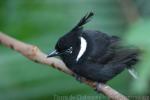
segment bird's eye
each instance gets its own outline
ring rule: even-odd
[[[71,46],[69,49],[68,48],[66,52],[70,53],[71,54],[73,50]]]

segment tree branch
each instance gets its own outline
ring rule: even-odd
[[[13,38],[8,36],[7,35],[2,33],[1,31],[0,34],[0,44],[1,44],[18,52],[25,56],[27,58],[37,63],[39,63],[51,66],[54,68],[55,68],[63,72],[72,76],[74,76],[73,72],[69,70],[61,60],[56,58],[49,58],[45,57],[48,56],[42,52],[41,52],[39,48],[33,45],[27,44]],[[102,93],[108,97],[113,100],[128,100],[127,98],[118,92],[107,85],[102,83],[99,83],[98,86],[98,90],[101,94]],[[96,84],[98,83],[94,82],[93,82],[89,80],[87,80],[83,78],[81,81],[88,85],[94,89],[96,88]]]

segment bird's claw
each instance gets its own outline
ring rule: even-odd
[[[101,92],[99,89],[99,85],[101,85],[97,82],[96,81],[96,86],[94,90],[95,91],[98,93],[102,93]]]
[[[83,82],[82,77],[76,74],[74,74],[76,80],[80,82],[81,84]]]

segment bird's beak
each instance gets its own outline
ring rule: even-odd
[[[59,56],[65,52],[59,52],[55,50],[54,51],[48,54],[47,58],[52,57]]]
[[[60,55],[59,54],[55,49],[54,51],[48,54],[47,58],[52,57]]]

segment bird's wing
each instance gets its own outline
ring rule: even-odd
[[[137,74],[133,73],[133,69],[132,65],[136,64],[138,60],[138,56],[140,53],[140,51],[136,48],[126,47],[121,45],[120,38],[115,36],[109,36],[106,34],[100,32],[94,31],[88,31],[86,32],[88,36],[89,37],[92,39],[89,39],[91,44],[90,45],[89,50],[88,48],[88,53],[89,55],[87,56],[88,62],[96,64],[95,63],[106,65],[108,64],[113,65],[120,65],[126,67],[129,71],[132,76],[136,77],[136,75]]]
[[[88,55],[89,53],[88,57],[87,57],[90,62],[95,63],[103,64],[112,63],[121,63],[125,62],[123,63],[127,66],[125,67],[130,67],[130,66],[135,64],[137,61],[138,53],[139,51],[137,49],[128,47],[121,46],[120,39],[119,37],[115,36],[109,36],[106,34],[99,32],[96,31],[97,33],[92,32],[93,34],[94,35],[89,37],[97,37],[95,38],[89,39],[92,40],[92,41],[88,50]]]
[[[115,42],[119,40],[115,37],[116,38],[107,35],[107,34],[99,32],[100,31],[90,31],[88,30],[83,32],[86,33],[87,37],[86,38],[88,42],[88,50],[87,48],[88,58],[87,56],[88,61],[96,63],[101,63],[101,64],[106,62],[108,60],[113,56],[113,50],[112,46],[113,47],[112,45],[114,45],[118,42]]]

